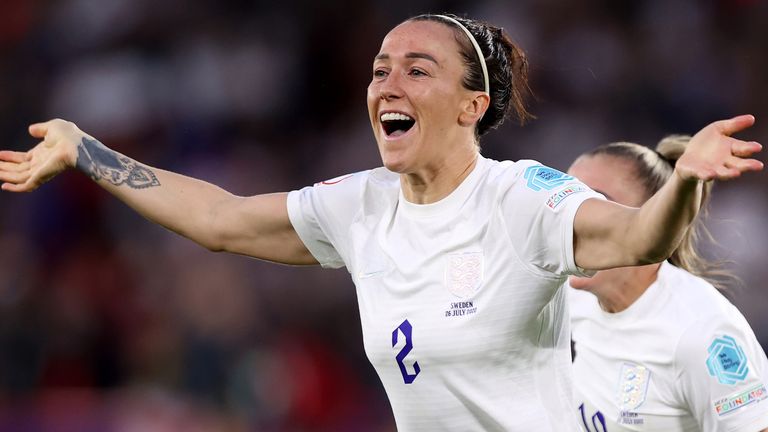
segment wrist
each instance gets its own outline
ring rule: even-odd
[[[81,154],[81,144],[83,137],[78,135],[66,146],[65,151],[66,153],[65,160],[68,168],[72,168],[79,169],[80,167],[78,163],[80,158],[86,156]]]
[[[703,182],[703,180],[694,175],[687,175],[681,171],[677,166],[673,171],[673,176],[679,181],[684,184],[697,185]]]

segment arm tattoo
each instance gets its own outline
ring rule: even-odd
[[[78,147],[78,153],[76,167],[95,181],[103,179],[114,185],[118,186],[125,184],[134,189],[142,189],[161,185],[152,170],[139,164],[135,161],[120,154],[106,147],[96,140],[84,137]]]

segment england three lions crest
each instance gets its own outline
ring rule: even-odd
[[[620,417],[618,421],[621,424],[639,425],[644,423],[644,419],[639,414],[634,411],[642,405],[645,401],[651,377],[651,372],[647,367],[631,363],[624,363],[622,367],[618,385],[617,400],[620,410]]]
[[[450,254],[447,257],[447,263],[445,273],[445,281],[448,291],[457,297],[464,299],[473,296],[479,289],[483,281],[483,256],[482,252],[465,252]]]

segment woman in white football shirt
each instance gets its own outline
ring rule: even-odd
[[[403,431],[575,431],[580,428],[573,412],[569,336],[564,283],[569,274],[583,274],[580,268],[599,269],[663,260],[672,252],[698,209],[703,180],[733,178],[746,171],[762,169],[762,163],[750,158],[761,145],[729,138],[728,134],[751,126],[755,118],[743,116],[710,124],[697,135],[678,167],[678,174],[641,209],[630,209],[604,200],[570,176],[532,161],[496,162],[479,155],[479,137],[499,125],[511,110],[522,120],[528,117],[522,101],[527,92],[525,56],[498,27],[465,18],[423,15],[405,21],[387,34],[375,59],[367,97],[369,117],[384,166],[291,192],[238,198],[210,184],[140,164],[109,149],[71,123],[59,120],[33,125],[29,132],[44,141],[27,153],[0,152],[0,178],[6,191],[30,191],[68,167],[78,168],[144,216],[207,247],[282,263],[347,267],[357,288],[365,349],[389,396],[398,428]]]
[[[745,318],[714,286],[701,277],[717,276],[717,269],[700,256],[695,245],[697,228],[703,229],[700,218],[687,233],[669,260],[662,263],[600,271],[592,278],[570,277],[570,300],[575,357],[574,362],[577,413],[588,432],[623,431],[730,431],[747,432],[768,431],[768,360]],[[674,162],[683,152],[690,137],[672,136],[661,141],[655,151],[637,144],[617,143],[599,147],[577,159],[568,172],[618,204],[640,207],[674,175]],[[709,182],[705,188],[705,196],[712,189]]]

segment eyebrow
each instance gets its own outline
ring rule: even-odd
[[[405,54],[405,58],[412,59],[418,58],[427,60],[432,62],[439,66],[439,62],[432,56],[428,54],[424,53],[416,52],[409,52]],[[383,53],[376,56],[374,60],[386,60],[390,59],[389,54]]]

